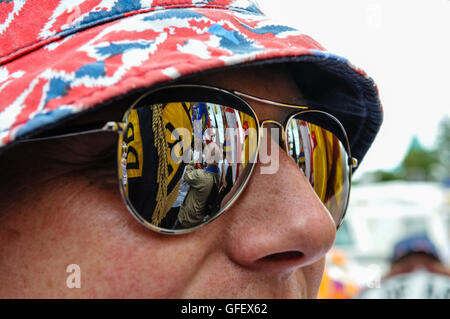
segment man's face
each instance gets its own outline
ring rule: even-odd
[[[115,162],[116,136],[78,136],[74,138],[23,145],[9,151],[1,160],[4,174],[1,190],[0,215],[0,297],[7,297],[196,298],[315,298],[323,272],[325,254],[332,246],[335,236],[335,223],[296,164],[283,150],[279,149],[278,168],[276,174],[261,174],[262,163],[257,163],[253,174],[244,191],[233,205],[215,221],[189,234],[174,236],[159,234],[147,229],[136,221],[128,211],[119,192]],[[293,80],[284,72],[275,68],[251,68],[220,72],[190,79],[190,83],[208,84],[228,89],[234,89],[268,99],[303,104]],[[249,101],[261,120],[271,119],[283,122],[288,116],[282,108]],[[81,288],[68,288],[67,281],[71,273],[66,271],[68,265],[79,265]],[[115,119],[110,113],[104,120]]]

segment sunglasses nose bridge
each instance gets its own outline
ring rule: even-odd
[[[260,121],[260,132],[261,130],[260,136],[261,134],[260,139],[265,138],[265,132],[264,128],[271,129],[275,127],[279,128],[281,132],[278,137],[278,141],[277,142],[282,149],[286,151],[287,149],[286,141],[285,136],[285,127],[279,122],[275,120],[266,119],[268,120],[264,120]],[[275,138],[272,134],[273,133],[271,130],[271,134],[272,138]]]

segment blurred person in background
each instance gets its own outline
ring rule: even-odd
[[[383,298],[394,299],[417,298],[436,299],[434,298],[450,299],[450,270],[445,264],[432,241],[425,234],[416,234],[404,238],[395,244],[390,262],[391,264],[389,272],[385,275],[380,284],[380,288],[369,289],[362,291],[358,298]]]
[[[385,275],[385,279],[398,275],[418,271],[423,271],[446,276],[450,276],[450,269],[446,267],[443,261],[439,255],[436,247],[430,239],[425,235],[420,234],[407,237],[395,244],[393,254],[391,258],[391,270]]]

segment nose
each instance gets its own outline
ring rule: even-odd
[[[265,166],[273,163],[264,164],[259,161],[256,165],[252,176],[243,193],[225,216],[228,220],[226,234],[226,248],[229,258],[241,266],[281,273],[293,272],[300,267],[307,266],[321,259],[332,246],[335,238],[336,228],[330,215],[315,193],[310,184],[293,160],[270,138],[270,149],[278,148],[278,156],[270,156],[272,161],[278,160],[278,167],[276,173],[272,170],[264,170]],[[270,174],[264,174],[264,171],[270,171]]]

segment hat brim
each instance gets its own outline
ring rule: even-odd
[[[69,117],[131,92],[178,79],[184,76],[209,70],[243,64],[271,61],[294,63],[293,69],[300,89],[308,101],[316,107],[325,109],[342,120],[350,139],[353,155],[361,160],[375,137],[381,123],[382,112],[376,87],[371,79],[361,70],[353,67],[347,60],[328,53],[313,39],[292,28],[275,23],[265,16],[243,11],[237,11],[209,8],[176,8],[137,14],[85,29],[43,46],[0,67],[0,147],[25,138],[54,125]]]

